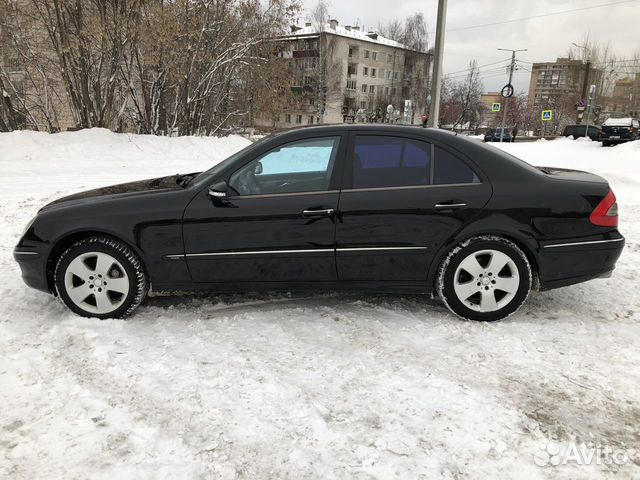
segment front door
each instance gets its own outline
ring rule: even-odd
[[[185,253],[192,278],[196,282],[286,282],[329,281],[337,279],[334,250],[335,234],[334,219],[338,204],[339,192],[336,187],[335,168],[339,154],[341,135],[301,139],[280,145],[254,159],[249,159],[225,179],[229,186],[228,198],[222,201],[210,197],[206,189],[197,196],[186,209],[183,224]]]
[[[345,173],[345,181],[340,200],[338,221],[336,227],[336,261],[340,280],[363,281],[392,281],[407,282],[426,281],[428,269],[435,254],[441,246],[488,202],[492,189],[468,163],[447,149],[432,144],[420,137],[410,138],[372,133],[368,134],[358,132],[351,137]]]

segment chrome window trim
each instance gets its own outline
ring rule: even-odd
[[[343,193],[361,192],[376,191],[388,191],[397,190],[420,189],[438,188],[447,187],[459,187],[476,186],[480,186],[484,184],[481,182],[475,182],[473,183],[443,184],[429,185],[416,185],[408,186],[386,187],[372,187],[366,188],[344,189],[340,191]]]
[[[555,244],[548,245],[544,245],[543,248],[550,248],[570,246],[584,245],[595,244],[610,243],[624,241],[624,238],[618,238],[616,239],[603,240],[589,241],[575,242]]]
[[[228,200],[235,199],[233,200],[248,198],[265,198],[272,197],[295,196],[317,195],[322,194],[335,194],[340,192],[340,190],[320,190],[322,191],[299,192],[276,193],[272,194],[266,194],[244,195],[239,195],[227,196]]]
[[[39,255],[39,252],[23,251],[18,251],[14,250],[13,253],[13,254],[18,255]]]

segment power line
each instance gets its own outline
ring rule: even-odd
[[[484,67],[493,65],[505,62],[511,59],[507,58],[501,60],[494,62],[474,67],[480,69]],[[449,72],[445,75],[455,75],[456,73],[467,72],[468,72],[472,69],[468,68],[467,68],[462,70],[451,72]]]
[[[609,6],[634,2],[639,0],[620,0],[622,1],[611,2],[609,3],[583,7],[537,15],[526,17],[517,18],[513,19],[483,24],[473,25],[461,27],[446,29],[445,32],[453,32],[499,25],[523,21],[534,19],[566,14],[578,11],[581,11]],[[428,32],[431,34],[434,32]]]

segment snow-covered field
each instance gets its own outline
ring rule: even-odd
[[[323,293],[316,294],[152,296],[129,320],[100,321],[75,317],[55,298],[24,287],[11,253],[24,226],[41,205],[67,193],[118,182],[204,169],[248,143],[243,138],[165,138],[119,135],[100,130],[52,135],[28,132],[0,134],[0,216],[0,269],[0,477],[13,479],[56,478],[236,478],[243,479],[448,478],[639,478],[640,470],[640,142],[604,149],[594,142],[563,140],[508,144],[499,146],[534,164],[591,170],[609,179],[620,202],[621,230],[628,242],[613,277],[544,293],[533,293],[524,308],[507,320],[491,324],[460,321],[437,304],[419,297]]]

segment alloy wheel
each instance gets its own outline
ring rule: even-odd
[[[65,289],[72,302],[78,307],[86,311],[97,314],[105,314],[115,311],[125,302],[130,288],[130,281],[122,264],[112,256],[103,252],[87,252],[79,255],[70,262],[66,269],[64,277]]]
[[[501,251],[490,249],[486,249],[471,253],[459,264],[454,275],[454,290],[457,297],[466,307],[479,312],[491,312],[503,308],[513,300],[520,286],[520,276],[515,263],[510,257]]]

